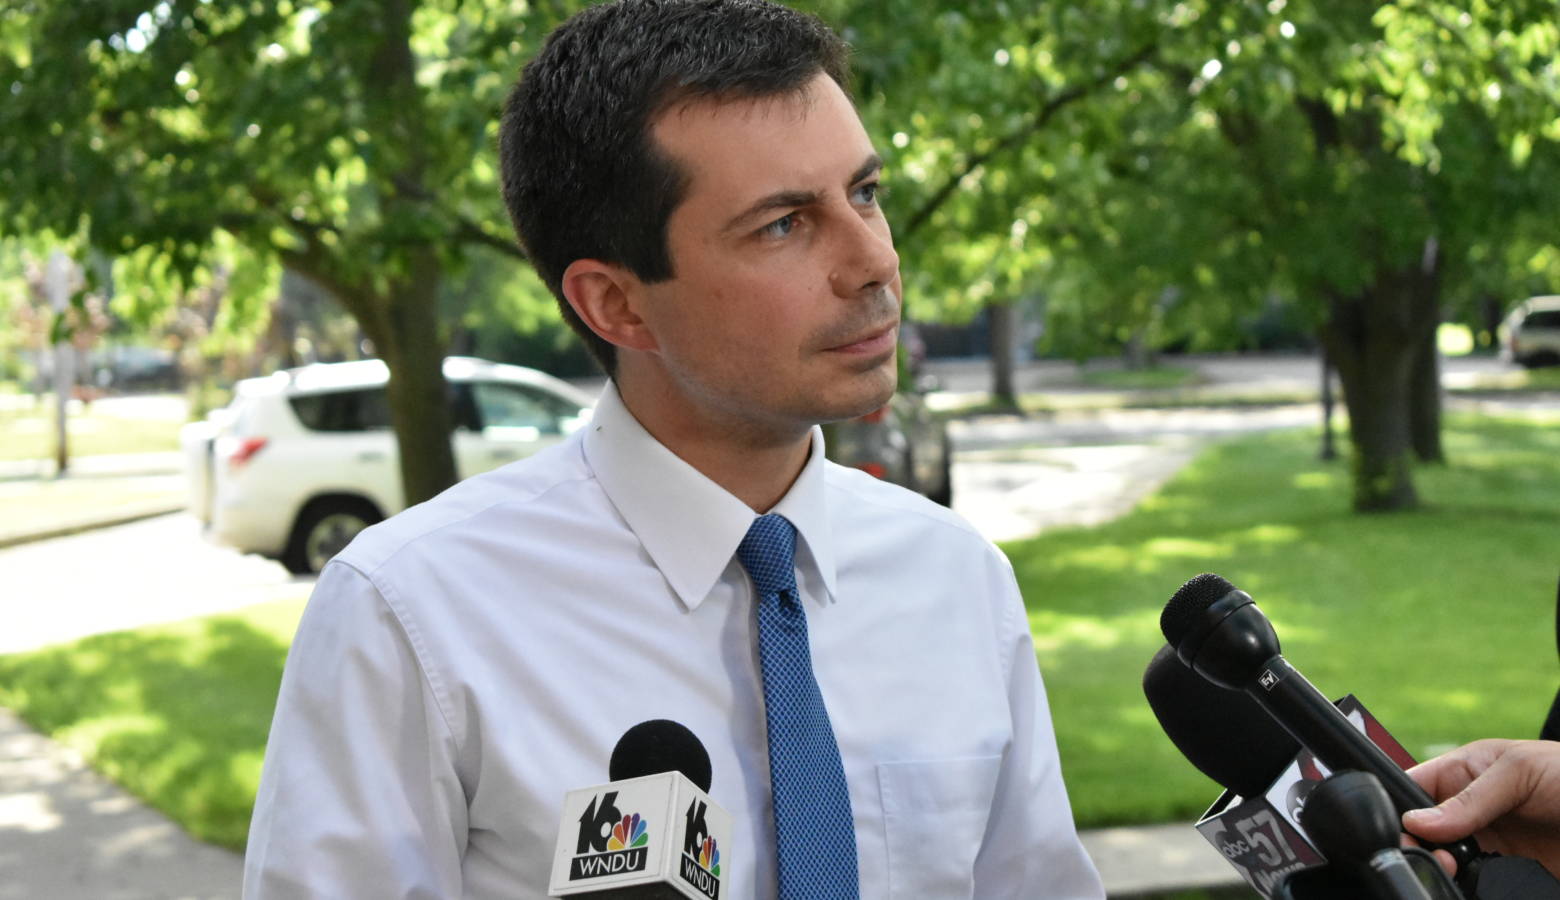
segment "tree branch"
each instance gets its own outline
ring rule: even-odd
[[[521,262],[530,263],[529,257],[514,240],[499,237],[488,232],[478,223],[460,215],[453,215],[457,230],[453,236],[457,242],[485,247],[495,250]]]
[[[1017,146],[1042,129],[1055,114],[1067,106],[1109,83],[1152,57],[1157,49],[1157,43],[1151,43],[1119,61],[1093,80],[1067,88],[1051,98],[1036,111],[1031,119],[1020,128],[1000,139],[985,150],[967,157],[956,173],[950,176],[909,218],[899,230],[900,237],[907,238],[925,224],[943,203],[951,197],[965,178],[992,158]]]

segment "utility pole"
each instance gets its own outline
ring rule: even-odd
[[[56,478],[67,475],[68,463],[67,407],[74,378],[75,348],[68,337],[54,341],[53,377],[56,396]],[[70,277],[74,267],[72,261],[63,251],[57,249],[51,253],[45,267],[44,289],[56,317],[65,316],[70,304]],[[57,339],[60,333],[57,328],[50,331]]]

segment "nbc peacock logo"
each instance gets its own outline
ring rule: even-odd
[[[699,865],[707,871],[718,877],[720,873],[720,854],[717,847],[717,843],[713,837],[707,837],[700,849]]]
[[[680,877],[711,900],[718,900],[721,870],[721,856],[716,839],[709,834],[706,822],[707,803],[694,798],[685,814],[686,824],[684,847],[679,867]]]
[[[645,870],[648,859],[648,824],[637,812],[626,816],[616,806],[618,791],[609,791],[600,797],[593,797],[580,818],[580,828],[575,857],[571,860],[569,877],[571,881]]]
[[[644,846],[648,843],[647,825],[637,812],[631,816],[626,816],[613,827],[612,836],[608,841],[607,846],[608,851],[624,850]]]

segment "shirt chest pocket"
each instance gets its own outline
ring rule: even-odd
[[[936,761],[879,763],[877,769],[886,835],[889,897],[925,900],[974,897],[973,868],[983,837],[1000,768],[1000,755]]]

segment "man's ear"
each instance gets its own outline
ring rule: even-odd
[[[621,348],[645,351],[656,350],[658,346],[637,309],[643,295],[642,282],[623,266],[592,259],[578,259],[566,268],[561,281],[564,296],[581,320],[600,338]]]

